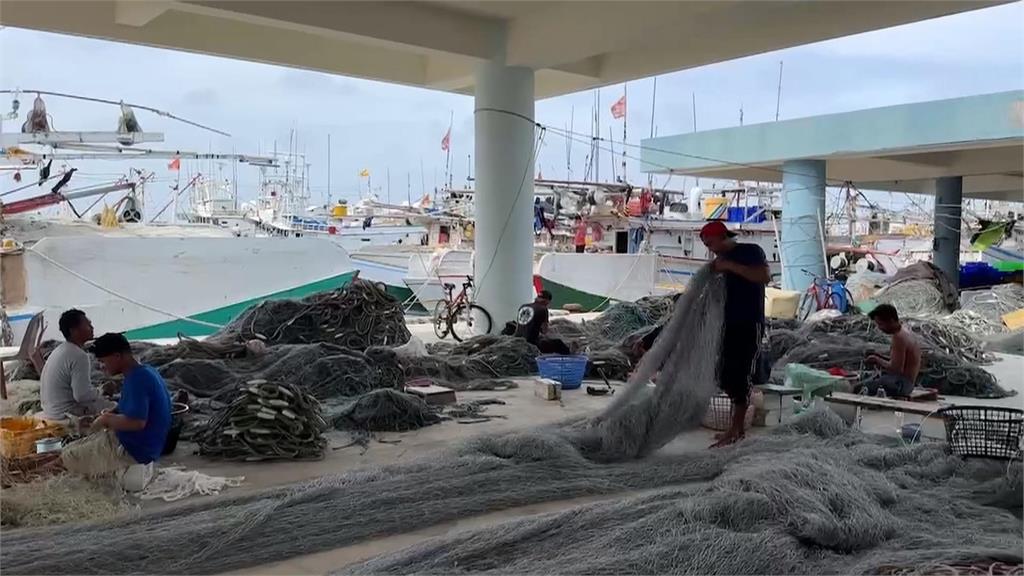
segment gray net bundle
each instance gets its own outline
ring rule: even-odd
[[[346,568],[341,574],[873,574],[937,564],[1018,565],[1022,562],[1020,503],[1021,476],[1019,462],[1008,473],[1002,464],[990,462],[968,464],[948,455],[943,445],[935,443],[902,447],[847,431],[841,423],[828,423],[836,428],[823,437],[784,434],[751,441],[733,451],[716,477],[633,497],[622,497],[438,538]],[[786,449],[776,443],[785,436],[794,443]]]
[[[795,344],[776,361],[772,369],[772,380],[782,381],[786,366],[791,363],[801,364],[821,370],[837,367],[849,373],[859,374],[862,380],[876,374],[877,370],[865,363],[868,353],[883,354],[888,352],[890,345],[839,334],[824,334]],[[939,350],[925,346],[922,350],[921,368],[916,384],[923,387],[936,389],[940,394],[984,398],[1001,398],[1016,394],[999,386],[994,375],[975,364],[969,363]],[[783,349],[782,343],[772,343],[772,349]],[[770,340],[778,339],[781,335],[771,334]],[[782,333],[783,338],[789,337]]]
[[[888,303],[897,308],[901,315],[914,316],[919,316],[941,314],[948,312],[943,294],[933,280],[919,279],[910,279],[895,282],[884,287],[875,294],[872,299],[879,303]]]
[[[961,307],[944,319],[947,321],[978,336],[991,336],[1009,332],[1002,319],[1003,315],[1024,308],[1024,286],[1017,284],[1007,284],[985,289],[963,291],[960,296]]]
[[[940,351],[953,356],[965,363],[988,364],[993,360],[984,350],[981,342],[970,333],[940,320],[917,318],[902,318],[903,325],[917,335],[923,347]],[[854,315],[846,315],[805,324],[800,330],[802,334],[813,340],[817,336],[826,334],[852,336],[868,342],[889,344],[891,338],[880,330],[868,316]]]
[[[406,379],[429,379],[457,390],[480,390],[508,388],[508,378],[526,376],[537,373],[536,358],[540,353],[538,349],[524,339],[510,336],[480,335],[455,345],[440,343],[428,345],[429,356],[406,358],[402,360]]]
[[[201,456],[222,459],[252,461],[283,459],[321,459],[327,443],[322,434],[328,426],[321,414],[321,406],[313,396],[292,385],[255,380],[233,392],[234,397],[229,404],[216,411],[207,424],[194,437]]]
[[[234,341],[258,338],[272,344],[298,344],[320,342],[331,342],[354,350],[363,350],[371,346],[395,346],[407,343],[411,335],[406,327],[402,303],[386,292],[386,288],[381,284],[355,279],[342,289],[315,294],[300,300],[268,300],[248,309],[210,338],[215,341]]]
[[[329,415],[333,426],[338,429],[378,432],[402,432],[414,430],[440,422],[441,418],[438,411],[416,396],[390,389],[378,389],[357,397]]]
[[[265,351],[242,358],[214,359],[180,358],[157,367],[171,389],[182,389],[199,398],[218,398],[224,394],[231,394],[240,385],[253,378],[289,384],[321,400],[341,396],[354,396],[379,388],[395,388],[403,383],[401,369],[393,352],[388,349],[369,348],[363,352],[323,343],[318,344],[269,346]]]
[[[5,532],[0,562],[11,574],[211,574],[257,567],[265,564],[519,506],[602,495],[616,499],[432,542],[349,569],[357,573],[416,573],[457,572],[654,574],[659,573],[872,573],[882,565],[915,566],[938,560],[1021,562],[1021,463],[963,461],[935,442],[908,446],[848,429],[836,415],[815,409],[788,424],[723,450],[654,454],[645,459],[599,464],[584,457],[559,427],[476,438],[410,463],[329,476],[296,485],[202,501],[106,522]]]
[[[643,457],[660,448],[684,430],[698,426],[716,389],[725,298],[724,278],[705,265],[693,277],[686,292],[676,302],[675,309],[664,328],[665,334],[686,335],[678,338],[658,338],[631,375],[625,388],[602,413],[576,427],[574,440],[586,457],[602,461],[618,461]],[[648,385],[656,377],[656,386]]]

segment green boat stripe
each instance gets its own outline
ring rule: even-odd
[[[343,287],[349,283],[356,274],[352,271],[332,277],[262,296],[249,299],[225,306],[187,316],[191,319],[218,325],[226,325],[248,308],[267,300],[301,298],[317,292],[332,290]],[[213,333],[216,329],[211,326],[176,319],[170,321],[151,325],[127,331],[124,335],[131,340],[140,340],[172,338],[180,334],[188,336],[205,336]]]
[[[603,296],[579,290],[541,276],[541,280],[542,288],[551,292],[553,299],[551,305],[553,308],[560,309],[566,304],[578,304],[582,306],[585,311],[601,311],[608,307],[612,302]]]

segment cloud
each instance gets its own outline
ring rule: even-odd
[[[215,89],[207,87],[200,87],[186,91],[181,98],[181,103],[186,106],[191,107],[208,107],[206,108],[218,107],[222,104],[221,99],[218,93]]]

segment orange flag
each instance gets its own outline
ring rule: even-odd
[[[176,171],[180,170],[180,158],[174,158],[168,165],[168,169]]]

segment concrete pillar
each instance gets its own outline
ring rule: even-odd
[[[533,189],[535,136],[534,123],[534,71],[528,68],[508,67],[496,62],[485,62],[478,67],[476,74],[475,115],[475,243],[474,270],[476,287],[475,300],[491,314],[493,334],[499,332],[506,321],[514,320],[519,306],[533,300]]]
[[[780,256],[783,267],[783,287],[789,290],[804,291],[813,283],[813,276],[824,277],[826,273],[824,246],[822,235],[822,222],[825,216],[826,162],[822,160],[791,160],[783,163],[783,189]]]
[[[933,263],[946,274],[949,279],[955,286],[959,286],[959,264],[961,229],[962,195],[962,177],[945,177],[936,179],[936,187],[934,221]]]

